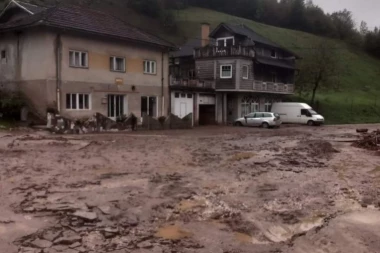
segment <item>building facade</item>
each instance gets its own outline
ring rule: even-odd
[[[186,83],[206,83],[211,87],[209,94],[213,94],[215,98],[214,111],[214,121],[220,124],[225,124],[233,122],[236,118],[241,117],[249,113],[257,111],[270,111],[272,103],[282,101],[286,95],[293,94],[296,69],[296,59],[300,58],[290,51],[274,43],[245,26],[222,23],[211,32],[206,39],[204,36],[201,40],[205,45],[193,48],[193,63],[194,75]],[[176,55],[173,61],[177,61],[179,70],[183,68],[180,63],[184,56]],[[176,78],[177,82],[187,80],[181,74]],[[189,90],[188,84],[182,89]],[[204,29],[205,24],[202,24],[202,32]]]
[[[41,115],[45,115],[46,111],[51,108],[57,110],[61,115],[73,118],[78,118],[92,116],[96,111],[113,119],[131,113],[141,117],[145,114],[153,117],[166,116],[169,111],[169,51],[175,48],[172,44],[129,25],[114,17],[98,11],[74,6],[42,7],[16,1],[11,1],[0,15],[0,88],[21,91],[28,100],[31,107]]]

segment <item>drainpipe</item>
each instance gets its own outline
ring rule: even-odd
[[[161,107],[162,105],[161,112],[161,116],[164,116],[165,105],[164,102],[165,104],[164,95],[164,51],[162,51],[162,57],[161,61],[162,59],[161,66]]]
[[[58,113],[61,113],[61,72],[62,50],[62,46],[61,35],[59,34],[57,34],[56,41],[56,46],[55,44],[56,50],[55,54],[56,58],[56,91],[57,107]]]

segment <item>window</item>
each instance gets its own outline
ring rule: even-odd
[[[77,110],[89,110],[90,108],[90,96],[89,94],[71,93],[70,94],[66,94],[66,109]]]
[[[196,70],[193,69],[189,70],[188,75],[189,79],[194,80],[196,78],[195,71]]]
[[[249,79],[249,69],[248,65],[243,65],[242,72],[242,78],[245,79]]]
[[[88,67],[88,53],[86,52],[76,51],[70,50],[69,53],[69,63],[70,67],[77,67],[84,68]]]
[[[271,112],[271,108],[272,104],[270,101],[266,101],[264,105],[265,107],[265,112]]]
[[[220,78],[232,78],[232,65],[221,65],[220,68]]]
[[[309,110],[303,109],[301,109],[301,115],[309,116],[307,115],[311,114],[307,111]]]
[[[108,117],[111,118],[116,119],[125,115],[124,110],[124,104],[125,96],[123,95],[107,95],[108,113]]]
[[[5,64],[7,61],[7,57],[6,50],[2,50],[1,53],[0,60],[1,58],[1,63]]]
[[[253,113],[251,113],[247,115],[246,114],[245,118],[254,118],[255,116],[255,114]]]
[[[175,94],[175,98],[179,98],[179,93],[177,91]]]
[[[181,93],[181,98],[186,98],[186,94],[185,93]]]
[[[157,99],[156,97],[142,96],[141,99],[141,116],[148,115],[152,117],[157,117],[157,108],[158,110],[157,103]]]
[[[277,58],[276,50],[272,49],[271,52],[271,57],[273,58]]]
[[[187,98],[192,98],[194,96],[190,93],[188,93],[187,96]]]
[[[241,103],[241,115],[242,117],[248,114],[253,113],[259,111],[259,105],[258,100],[251,96],[246,96],[242,98]]]
[[[234,37],[226,37],[224,38],[218,38],[217,41],[217,46],[220,47],[229,47],[234,45],[235,44]]]
[[[262,113],[255,113],[255,117],[253,118],[263,118],[264,116],[264,114]]]
[[[145,60],[144,63],[144,73],[147,74],[156,74],[156,63],[155,61]]]
[[[264,118],[272,118],[272,114],[268,113],[264,113]]]
[[[117,57],[114,56],[110,57],[110,70],[112,71],[121,72],[125,72],[126,70],[125,58],[121,57]]]

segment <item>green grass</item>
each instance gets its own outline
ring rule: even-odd
[[[222,22],[242,23],[246,25],[262,35],[302,56],[318,41],[329,41],[335,43],[341,61],[344,66],[344,70],[341,74],[339,91],[325,90],[318,91],[317,98],[320,104],[319,109],[320,113],[324,115],[328,124],[365,123],[375,123],[380,122],[380,61],[359,50],[353,48],[343,42],[316,36],[308,33],[275,27],[259,23],[249,20],[210,10],[198,8],[191,8],[174,12],[179,25],[179,37],[184,38],[192,38],[200,36],[200,22],[209,22],[212,29]],[[308,101],[308,97],[304,97],[305,100]]]

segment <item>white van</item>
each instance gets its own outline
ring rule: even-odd
[[[311,108],[308,104],[302,103],[274,103],[272,106],[271,111],[279,114],[283,123],[306,124],[310,126],[315,125],[320,125],[324,124],[324,117],[320,115]]]

